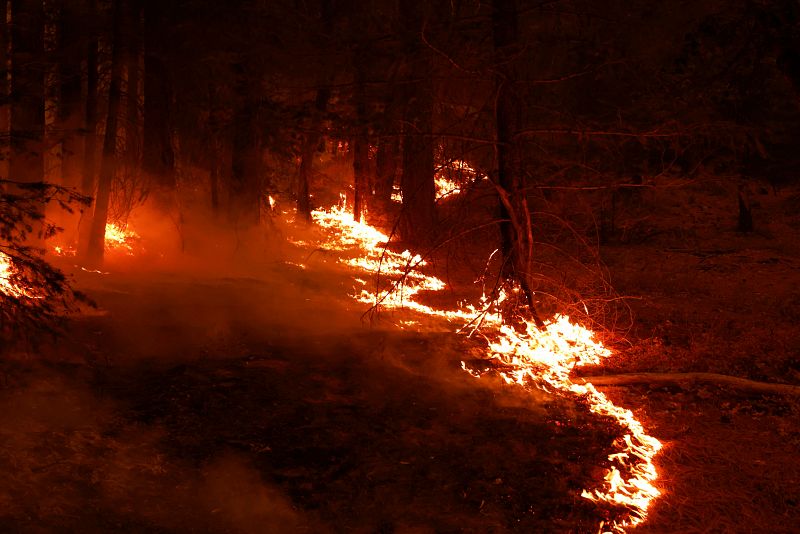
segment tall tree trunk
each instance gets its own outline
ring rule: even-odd
[[[503,275],[505,279],[517,282],[525,295],[533,319],[538,327],[545,326],[536,309],[531,281],[533,252],[533,229],[521,172],[519,148],[515,141],[515,134],[519,127],[519,112],[522,104],[514,93],[512,60],[516,52],[518,37],[516,0],[493,0],[492,8],[493,37],[496,68],[496,107],[495,111],[496,129],[495,153],[497,169],[496,187],[499,199],[501,250],[503,257]]]
[[[237,78],[235,95],[236,101],[233,119],[233,132],[229,218],[236,227],[249,227],[258,224],[260,217],[260,183],[259,179],[260,163],[259,142],[255,124],[259,103],[253,92],[252,79],[247,75],[248,69],[242,64],[237,64],[235,68]]]
[[[58,112],[58,128],[61,138],[61,172],[63,185],[77,189],[80,185],[81,166],[83,153],[83,140],[80,131],[83,126],[82,77],[82,62],[84,50],[81,28],[81,14],[74,2],[62,0],[59,23],[59,71],[60,93]]]
[[[322,135],[321,128],[324,115],[327,109],[330,98],[330,86],[331,76],[320,69],[315,103],[309,123],[309,127],[304,137],[301,148],[301,159],[298,172],[298,178],[296,202],[298,217],[307,221],[311,221],[311,207],[309,186],[313,169],[313,161]],[[329,30],[334,18],[334,8],[332,0],[322,0],[320,4],[320,14],[317,31],[315,35],[316,45],[323,50],[328,45],[321,36]]]
[[[309,127],[309,131],[305,134],[302,146],[301,159],[298,176],[297,207],[298,216],[307,221],[311,221],[311,206],[309,192],[309,185],[313,167],[313,162],[322,134],[320,130],[322,125],[323,116],[326,111],[330,97],[330,89],[325,81],[318,87]]]
[[[144,125],[142,155],[142,169],[148,176],[152,184],[165,191],[172,191],[175,186],[175,158],[171,140],[172,84],[159,46],[168,30],[159,16],[159,7],[162,3],[155,0],[146,0],[144,4],[145,25],[144,32]]]
[[[112,34],[111,75],[108,100],[108,110],[103,148],[103,153],[93,216],[89,234],[87,253],[87,260],[92,265],[102,264],[104,253],[105,229],[107,221],[111,187],[116,166],[116,151],[118,116],[120,111],[121,95],[121,83],[123,70],[122,37],[122,0],[113,0],[113,25]]]
[[[421,2],[415,2],[416,6],[409,6],[403,13],[406,35],[406,52],[411,64],[407,74],[408,79],[405,84],[404,113],[404,125],[401,188],[403,203],[398,228],[401,238],[413,244],[424,245],[432,241],[436,223],[434,171],[434,143],[432,134],[433,124],[433,85],[431,67],[427,52],[421,45],[419,37],[425,22],[424,18],[425,4]]]
[[[140,94],[139,89],[140,83],[141,35],[141,0],[128,0],[128,20],[129,34],[127,50],[127,84],[125,137],[126,161],[131,172],[138,174],[141,150],[140,115]]]
[[[8,144],[10,109],[10,104],[9,99],[10,93],[10,89],[8,81],[9,51],[10,35],[10,28],[7,22],[8,16],[8,2],[0,0],[0,70],[3,74],[0,78],[0,134],[3,140],[0,144],[0,176],[8,179],[9,142]]]
[[[394,136],[384,136],[378,142],[375,188],[374,196],[375,200],[374,204],[380,211],[387,212],[390,204],[397,172],[397,160],[399,149],[399,145],[398,138]]]
[[[98,38],[96,25],[97,13],[96,0],[88,0],[88,11],[87,16],[89,23],[89,34],[87,39],[86,58],[87,80],[87,90],[84,114],[84,148],[81,190],[84,195],[93,196],[95,187],[95,167],[96,161],[98,98]]]
[[[367,202],[370,195],[369,180],[369,129],[367,113],[367,105],[364,85],[366,65],[366,46],[357,46],[355,50],[354,64],[356,73],[356,82],[354,94],[354,105],[356,112],[356,124],[355,129],[356,133],[352,140],[353,148],[354,195],[353,215],[355,221],[361,221],[368,207]]]
[[[42,67],[44,60],[44,15],[42,0],[11,0],[12,29],[11,86],[10,132],[11,149],[9,165],[9,178],[21,182],[41,182],[44,178],[44,129],[45,125],[44,102],[44,71]]]

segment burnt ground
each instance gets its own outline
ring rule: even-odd
[[[0,398],[0,530],[7,532],[589,532],[613,512],[579,497],[581,488],[595,486],[618,428],[568,400],[468,376],[459,366],[465,347],[460,337],[444,334],[412,334],[364,326],[339,303],[328,300],[328,307],[305,296],[320,292],[300,272],[287,283],[306,287],[307,293],[281,289],[248,278],[176,280],[166,275],[145,280],[123,275],[82,275],[104,313],[75,319],[65,339],[41,345],[37,359],[5,360]]]
[[[737,233],[735,196],[707,185],[687,191],[668,190],[637,199],[641,205],[622,213],[623,227],[619,240],[600,249],[616,290],[629,298],[635,322],[619,352],[602,370],[587,370],[588,374],[639,372],[712,372],[766,382],[800,385],[800,192],[755,186],[750,190],[755,232]],[[797,532],[800,524],[800,398],[754,394],[714,385],[685,383],[671,388],[642,385],[604,389],[617,404],[632,408],[652,434],[666,444],[657,460],[665,495],[654,503],[649,519],[637,532],[659,533],[730,532]]]
[[[2,531],[457,532],[592,532],[607,512],[577,497],[579,488],[593,486],[616,430],[569,401],[467,377],[457,364],[467,348],[456,338],[439,334],[412,334],[360,324],[360,310],[349,310],[344,297],[350,281],[334,276],[324,280],[280,268],[286,278],[279,288],[242,275],[225,279],[78,275],[109,315],[87,316],[72,324],[68,338],[42,347],[42,354],[3,362],[0,507]],[[800,385],[800,192],[756,187],[750,191],[756,231],[744,234],[735,231],[736,196],[702,183],[697,188],[651,190],[618,207],[616,234],[599,248],[612,283],[632,313],[632,325],[615,346],[618,354],[601,369],[586,369],[585,374],[713,372],[768,382]],[[631,409],[665,448],[656,459],[663,495],[653,505],[647,522],[633,532],[796,532],[800,519],[800,408],[798,399],[677,381],[674,386],[640,384],[603,389],[614,401]]]

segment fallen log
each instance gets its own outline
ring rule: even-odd
[[[728,375],[712,373],[692,372],[688,373],[639,373],[593,376],[585,376],[573,378],[573,382],[580,384],[590,383],[596,386],[622,386],[642,384],[675,385],[680,387],[689,382],[730,386],[737,389],[757,393],[776,394],[800,396],[800,386],[795,385],[761,382]]]

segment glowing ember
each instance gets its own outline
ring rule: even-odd
[[[647,434],[631,412],[615,405],[592,385],[574,383],[570,377],[572,370],[582,365],[597,364],[612,355],[611,351],[595,339],[593,332],[571,322],[567,316],[557,315],[540,330],[531,322],[526,322],[522,332],[506,324],[498,306],[507,296],[502,293],[494,304],[484,296],[478,306],[463,304],[454,310],[436,310],[415,300],[421,291],[441,291],[446,285],[441,279],[419,272],[418,268],[426,265],[424,259],[407,251],[397,253],[385,248],[390,238],[376,229],[352,218],[343,199],[341,204],[328,211],[312,212],[313,219],[330,234],[324,247],[342,252],[341,263],[376,276],[374,290],[368,289],[368,281],[356,278],[356,283],[361,287],[351,296],[360,302],[391,308],[403,307],[425,315],[480,325],[475,327],[488,340],[487,357],[502,362],[500,374],[506,382],[524,386],[532,385],[576,396],[585,402],[592,412],[614,418],[627,432],[613,444],[617,451],[609,456],[610,467],[601,488],[582,491],[583,498],[626,506],[630,511],[628,518],[608,526],[610,530],[620,532],[643,521],[650,503],[661,493],[653,484],[658,475],[652,460],[661,446],[660,442]],[[401,321],[403,326],[416,326],[416,321]],[[476,377],[481,375],[467,369],[462,361],[462,367]],[[381,289],[380,278],[388,287]]]
[[[435,176],[436,196],[437,200],[460,194],[465,183],[486,178],[486,176],[482,175],[465,161],[456,159],[448,162],[440,167]]]
[[[105,229],[105,246],[107,250],[121,250],[132,256],[134,251],[133,243],[139,239],[138,233],[116,224],[108,223]]]
[[[67,246],[55,245],[53,247],[53,251],[56,255],[61,256],[76,256],[77,252],[75,248],[71,246]]]

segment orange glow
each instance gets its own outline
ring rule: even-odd
[[[107,223],[105,230],[105,246],[106,250],[119,250],[124,252],[129,255],[133,255],[134,251],[134,243],[140,239],[138,234],[134,231],[128,228],[112,223]]]
[[[8,296],[19,298],[23,297],[32,298],[36,297],[30,288],[21,287],[11,279],[17,273],[9,256],[4,253],[0,252],[0,291]]]
[[[660,493],[654,483],[658,475],[652,460],[662,445],[658,440],[646,434],[641,424],[630,411],[615,405],[592,385],[574,383],[570,377],[576,367],[600,363],[614,354],[596,339],[592,331],[571,322],[567,316],[557,315],[545,323],[545,329],[539,330],[533,322],[525,322],[522,332],[507,324],[497,305],[507,298],[502,292],[495,303],[484,296],[477,305],[463,304],[452,310],[435,309],[415,300],[421,291],[440,291],[447,286],[442,280],[418,271],[427,264],[423,258],[408,251],[398,253],[385,248],[390,238],[375,228],[353,219],[344,201],[328,211],[318,210],[312,213],[313,219],[327,231],[328,238],[323,247],[341,252],[340,262],[360,272],[369,273],[383,281],[383,290],[378,283],[356,278],[356,288],[351,296],[359,302],[389,308],[404,308],[421,314],[463,324],[472,324],[488,342],[486,357],[503,363],[500,374],[507,383],[523,386],[532,386],[576,397],[586,403],[592,412],[614,418],[626,432],[614,444],[615,452],[608,457],[610,464],[603,483],[597,488],[583,490],[580,496],[593,501],[601,501],[625,506],[629,511],[628,517],[622,521],[601,527],[602,531],[621,532],[644,521],[649,506]],[[415,320],[401,321],[400,327],[413,327],[419,325]],[[477,377],[481,376],[468,369],[462,361],[462,369]]]

